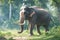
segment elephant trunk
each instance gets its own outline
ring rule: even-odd
[[[21,31],[17,33],[22,33],[24,28],[22,27],[25,25],[21,25]]]
[[[22,33],[24,28],[24,14],[22,12],[20,15],[20,23],[21,31],[18,33]]]

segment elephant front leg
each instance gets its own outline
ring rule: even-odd
[[[36,23],[37,18],[36,14],[34,14],[31,19],[30,21],[31,25],[30,30],[30,35],[33,35],[33,29]]]
[[[31,24],[30,30],[30,34],[31,36],[34,35],[33,32],[34,24]]]

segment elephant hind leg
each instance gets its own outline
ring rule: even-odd
[[[44,25],[46,35],[47,34],[48,34],[49,29],[48,26],[49,25]]]
[[[40,29],[40,25],[37,25],[37,31],[39,34],[40,36],[41,34]]]

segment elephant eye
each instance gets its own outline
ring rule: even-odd
[[[28,11],[28,9],[26,8],[23,10]]]

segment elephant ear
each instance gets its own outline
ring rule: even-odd
[[[32,17],[35,13],[34,9],[32,8],[30,8],[31,12],[30,10],[30,17]]]

